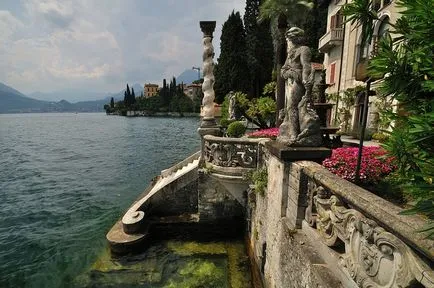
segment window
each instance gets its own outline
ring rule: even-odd
[[[340,9],[336,14],[331,16],[330,23],[330,29],[341,28],[342,28],[343,24],[343,14],[342,16]]]
[[[329,84],[334,84],[335,82],[335,72],[336,64],[335,62],[331,64],[330,67],[329,82]]]

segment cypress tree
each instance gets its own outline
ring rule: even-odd
[[[113,108],[114,108],[114,99],[112,96],[110,102],[110,107]]]
[[[264,86],[271,81],[271,76],[273,67],[274,49],[269,20],[265,20],[258,24],[259,8],[263,1],[259,0],[246,0],[246,4],[244,18],[244,25],[246,33],[247,55],[251,84],[250,82],[249,96],[256,98],[261,96]]]
[[[124,105],[127,106],[128,106],[128,100],[129,100],[127,95],[127,91],[125,89],[124,94]]]
[[[131,97],[131,102],[132,104],[136,103],[135,92],[134,93],[134,89],[132,86]]]
[[[218,63],[215,68],[215,83],[216,103],[222,103],[226,94],[231,91],[240,91],[246,93],[249,91],[250,77],[249,78],[246,50],[245,32],[240,13],[232,11],[227,20],[223,25],[220,46],[221,53],[218,59]]]

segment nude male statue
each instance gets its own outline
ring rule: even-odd
[[[303,30],[297,27],[291,27],[286,33],[286,38],[288,46],[287,52],[287,59],[281,70],[282,77],[287,80],[290,87],[290,93],[287,93],[284,115],[284,120],[279,128],[280,132],[277,141],[289,146],[320,146],[322,142],[320,128],[319,118],[313,108],[312,94],[313,80],[313,75],[311,67],[311,53],[309,47],[301,45],[301,41],[304,34]]]

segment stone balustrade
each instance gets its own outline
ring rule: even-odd
[[[210,135],[206,135],[204,138],[204,145],[203,156],[206,163],[209,163],[219,167],[236,168],[255,168],[257,167],[259,152],[259,143],[265,139],[237,138],[219,137]]]
[[[316,163],[308,162],[299,162],[307,184],[306,210],[305,219],[310,225],[315,228],[323,243],[330,247],[335,247],[340,245],[345,248],[339,256],[341,266],[360,287],[411,287],[416,281],[426,287],[434,287],[434,273],[430,267],[434,258],[434,241],[427,239],[423,233],[418,233],[426,223],[424,219],[417,216],[399,215],[404,210],[391,203],[353,184],[334,175]]]
[[[368,191],[333,174],[317,163],[309,161],[284,161],[265,148],[262,152],[260,161],[268,169],[267,191],[262,195],[249,193],[248,228],[252,248],[256,262],[261,268],[265,287],[289,287],[355,287],[383,288],[402,287],[434,287],[434,273],[432,269],[434,257],[434,241],[426,238],[426,234],[420,233],[427,220],[417,215],[401,215],[403,209]]]

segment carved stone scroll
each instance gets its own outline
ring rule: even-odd
[[[204,153],[205,161],[213,164],[217,166],[226,167],[235,167],[252,168],[256,168],[257,164],[258,144],[256,143],[229,141],[210,140],[206,139],[204,147]]]
[[[432,284],[428,278],[424,280],[424,272],[430,269],[404,242],[378,225],[375,221],[369,219],[357,210],[348,208],[344,204],[341,199],[331,193],[321,186],[317,186],[311,193],[317,193],[313,198],[313,205],[317,213],[315,220],[317,230],[327,246],[334,246],[341,241],[345,244],[345,252],[341,257],[342,266],[359,286],[364,288],[379,287],[385,288],[400,287],[407,287],[416,280]],[[425,287],[433,287],[429,285]]]

